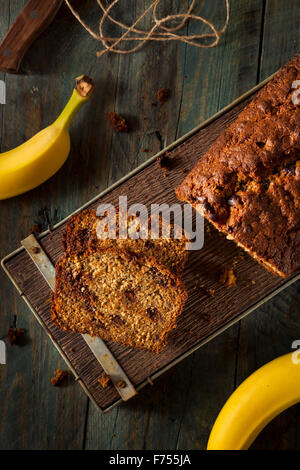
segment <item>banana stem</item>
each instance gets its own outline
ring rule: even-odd
[[[77,113],[78,111],[82,106],[88,99],[81,96],[75,88],[74,90],[71,97],[69,101],[60,115],[55,122],[55,126],[56,125],[62,128],[66,128],[68,129],[73,119]]]
[[[85,76],[81,76],[76,79],[76,86],[69,101],[64,109],[60,115],[55,122],[55,125],[59,126],[59,127],[68,129],[73,119],[79,110],[82,106],[90,97],[94,90],[94,85],[92,81],[89,77]]]

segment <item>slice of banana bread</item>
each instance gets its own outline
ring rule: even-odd
[[[178,187],[176,192],[179,199],[190,203],[221,231],[243,248],[252,256],[275,274],[285,277],[289,276],[300,267],[300,113],[299,100],[295,100],[295,87],[300,79],[300,54],[297,54],[260,90],[250,104],[245,107],[238,117],[215,142]]]
[[[97,228],[100,219],[96,215],[96,211],[87,209],[76,214],[68,220],[63,237],[63,246],[66,254],[76,253],[78,254],[82,253],[89,247],[100,250],[105,248],[114,247],[118,247],[136,254],[153,257],[157,259],[158,263],[169,269],[175,274],[179,274],[183,271],[188,255],[186,248],[187,239],[184,235],[180,240],[173,237],[173,225],[169,225],[170,231],[170,238],[146,239],[133,239],[129,237],[125,239],[119,239],[118,210],[116,220],[117,224],[116,228],[117,235],[117,239],[99,239],[97,236]],[[133,216],[127,217],[128,231],[130,234],[130,226],[135,221]],[[152,218],[148,218],[149,229]],[[160,229],[162,226],[162,221],[160,218]]]
[[[123,345],[158,352],[166,345],[168,333],[176,326],[177,317],[181,314],[184,303],[187,297],[186,289],[180,279],[158,264],[155,259],[127,252],[118,248],[109,248],[100,250],[90,249],[85,253],[62,256],[56,264],[56,285],[52,303],[52,318],[60,328],[93,336],[99,336],[105,340],[112,340]]]

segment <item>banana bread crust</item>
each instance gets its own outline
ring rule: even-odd
[[[176,191],[177,197],[181,200],[189,202],[219,229],[247,251],[267,268],[276,274],[287,277],[300,267],[300,178],[300,107],[292,101],[293,88],[292,83],[300,78],[300,54],[297,54],[260,90],[250,104],[240,113],[238,117],[216,141],[188,175]]]

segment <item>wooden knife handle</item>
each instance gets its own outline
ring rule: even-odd
[[[11,73],[17,73],[24,55],[34,41],[40,34],[51,22],[54,18],[63,0],[29,0],[25,7],[18,16],[3,40],[0,46],[0,71]]]

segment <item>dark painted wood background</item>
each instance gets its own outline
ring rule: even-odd
[[[77,117],[72,126],[72,149],[69,159],[60,172],[40,187],[23,196],[0,202],[0,252],[1,258],[17,247],[35,222],[45,227],[63,218],[156,152],[197,125],[275,71],[300,49],[300,5],[298,0],[232,0],[230,26],[217,48],[204,50],[181,44],[149,45],[136,55],[95,57],[99,46],[73,18],[66,7],[62,7],[53,23],[28,52],[23,62],[21,75],[16,76],[0,74],[7,87],[7,104],[0,107],[1,151],[13,148],[55,119],[71,93],[74,77],[86,72],[97,81],[97,90],[91,101]],[[0,449],[204,449],[211,427],[225,400],[241,381],[261,365],[279,355],[291,350],[292,341],[300,338],[299,315],[299,283],[290,287],[248,317],[202,348],[139,394],[135,399],[105,415],[100,415],[70,375],[65,386],[56,389],[49,382],[55,368],[66,368],[52,344],[4,274],[0,272],[0,337],[4,337],[16,314],[17,326],[27,329],[26,345],[9,347],[7,365],[0,367]],[[252,447],[258,449],[300,449],[300,409],[299,404],[279,416],[263,432]],[[0,40],[26,0],[3,0],[0,4]],[[114,110],[126,116],[133,131],[127,134],[114,134],[104,116]],[[218,0],[200,2],[202,14],[221,24],[225,13]],[[87,0],[79,9],[95,28],[99,11],[94,0]],[[120,12],[128,22],[148,3],[129,0]],[[156,98],[156,90],[162,87],[171,88],[171,99],[161,107],[151,106]],[[198,25],[187,25],[187,30],[191,34]],[[82,2],[74,0],[74,5],[80,6]],[[179,0],[171,4],[183,5]]]

